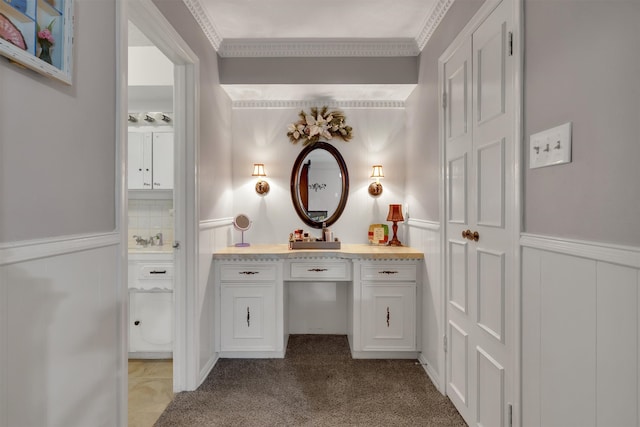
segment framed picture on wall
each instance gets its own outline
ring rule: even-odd
[[[30,69],[68,84],[72,85],[73,7],[73,0],[0,0],[0,53],[16,63]]]

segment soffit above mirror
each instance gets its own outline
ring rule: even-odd
[[[221,57],[280,56],[416,56],[423,48],[454,0],[404,0],[400,2],[393,0],[327,0],[320,2],[313,0],[276,0],[258,3],[254,0],[183,0]]]

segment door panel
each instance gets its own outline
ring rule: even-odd
[[[505,307],[504,295],[505,285],[505,254],[478,249],[477,251],[478,261],[478,269],[477,294],[478,298],[477,319],[478,325],[496,339],[502,342],[504,335]]]
[[[449,172],[448,176],[449,186],[449,222],[463,224],[467,224],[467,202],[468,198],[467,185],[467,157],[466,152],[461,158],[450,159],[448,168]]]
[[[478,214],[477,221],[479,225],[498,227],[504,227],[504,215],[505,211],[504,200],[505,159],[504,154],[505,141],[504,138],[498,141],[492,142],[478,149],[477,154],[477,210]]]
[[[481,348],[476,348],[477,373],[478,377],[476,383],[478,387],[477,391],[478,401],[476,418],[478,426],[493,426],[500,427],[505,425],[504,422],[505,416],[502,409],[506,407],[505,394],[505,371],[503,367]]]
[[[507,36],[506,23],[502,22],[497,31],[489,30],[478,31],[474,36],[473,41],[476,54],[476,78],[474,82],[477,90],[477,108],[476,121],[484,122],[505,113],[505,60]]]
[[[450,240],[448,255],[451,262],[450,266],[458,266],[455,268],[451,268],[448,276],[449,287],[448,291],[449,299],[449,303],[458,310],[463,313],[467,313],[468,287],[468,246],[465,242]]]
[[[449,328],[450,345],[449,347],[450,359],[448,376],[449,380],[449,386],[455,395],[453,396],[449,395],[455,403],[456,397],[462,405],[466,407],[467,403],[467,399],[469,378],[469,362],[468,358],[469,354],[468,333],[466,332],[453,322],[449,321]]]

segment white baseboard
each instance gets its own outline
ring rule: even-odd
[[[214,353],[213,357],[211,357],[203,367],[200,372],[199,374],[198,385],[199,386],[204,382],[211,371],[219,359],[219,357],[218,353]]]
[[[440,378],[438,374],[428,362],[421,352],[418,359],[426,373],[429,378],[435,387],[445,396],[445,390],[444,386],[441,382]]]

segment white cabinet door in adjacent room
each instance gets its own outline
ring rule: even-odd
[[[371,284],[365,283],[362,287],[362,312],[363,350],[416,351],[416,287],[414,283],[408,284],[399,283]]]
[[[129,352],[170,352],[173,348],[173,292],[142,292],[130,291],[130,342]]]
[[[276,350],[276,291],[274,284],[255,284],[247,285],[231,284],[227,285],[223,284],[221,291],[221,351],[271,351]]]
[[[138,132],[128,132],[128,189],[152,189],[152,143],[151,134]]]
[[[173,132],[162,132],[160,133],[153,133],[153,189],[173,189],[174,175],[174,136]]]

